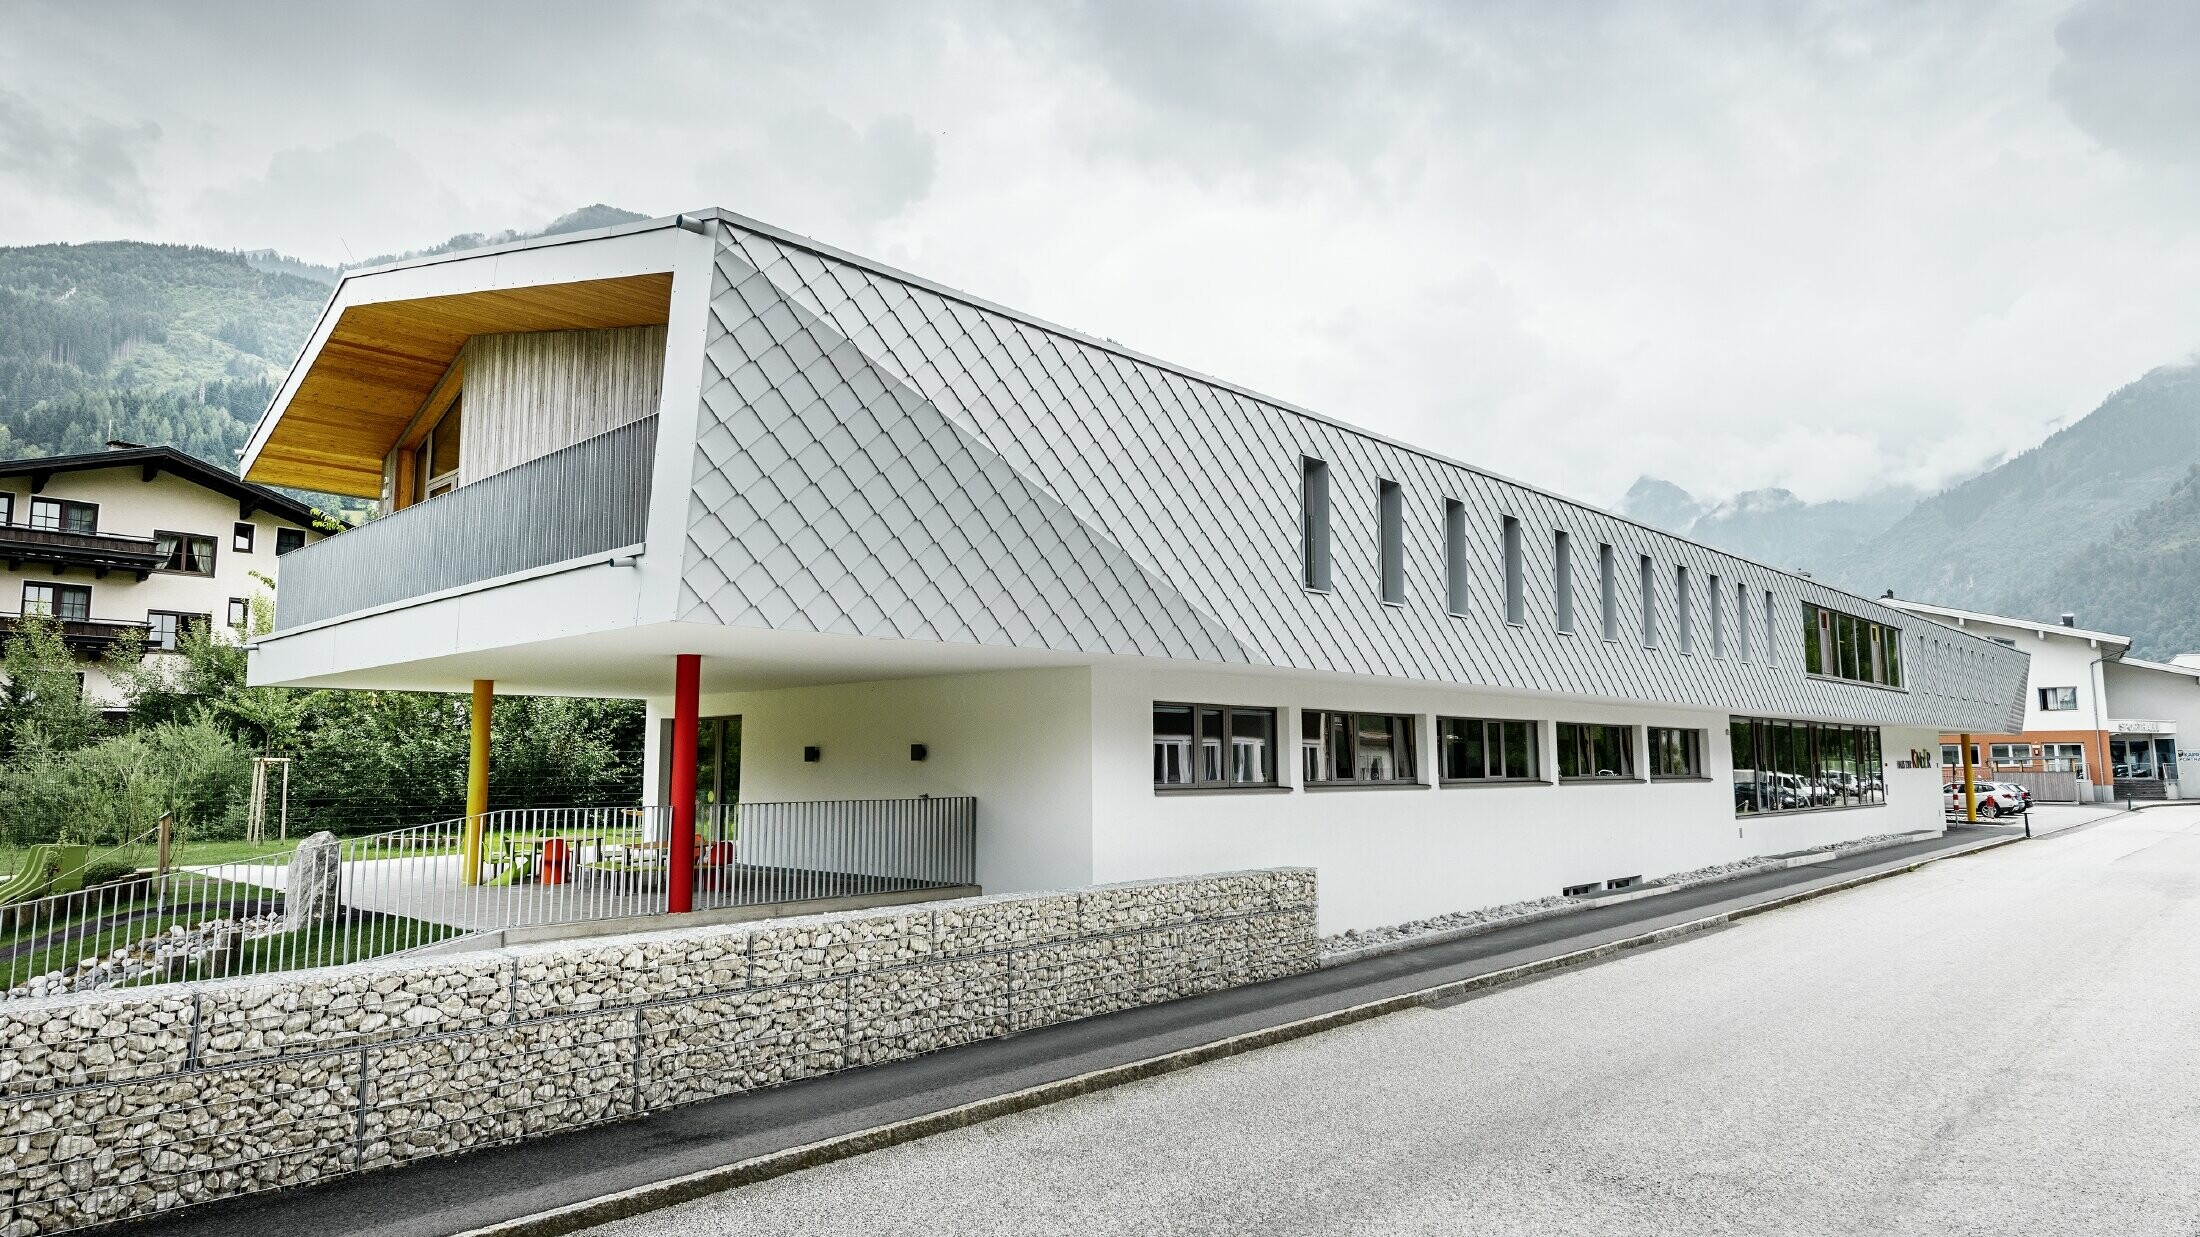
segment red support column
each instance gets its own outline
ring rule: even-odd
[[[667,860],[667,912],[682,913],[692,910],[695,858],[697,793],[696,788],[699,717],[699,655],[676,654],[675,688],[670,780],[671,818]]]

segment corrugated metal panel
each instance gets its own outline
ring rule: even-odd
[[[657,421],[652,415],[283,556],[276,608],[276,629],[283,630],[638,543],[645,538]]]
[[[1490,687],[1683,703],[1747,713],[1989,728],[2021,716],[2026,658],[1854,596],[1618,518],[850,261],[728,223],[717,262],[681,617],[691,620],[1358,673]],[[1807,600],[1903,628],[1907,692],[1805,676],[1801,603]],[[1298,487],[1302,454],[1330,464],[1334,592],[1313,593],[1300,586]],[[1407,516],[1404,607],[1379,601],[1378,480],[1402,485]],[[1720,578],[1729,657],[1680,653],[1676,565],[1688,566],[1696,631],[1708,629],[1708,578]],[[1457,499],[1467,510],[1468,614],[1447,614],[1444,502]],[[1504,622],[1501,529],[1506,515],[1523,524],[1528,607],[1524,627]],[[1573,540],[1579,635],[1555,630],[1553,531]],[[1620,639],[1601,640],[1596,564],[1601,544],[1615,547]],[[1650,556],[1661,648],[1644,649],[1638,560]],[[1749,624],[1751,661],[1736,657],[1741,624]]]

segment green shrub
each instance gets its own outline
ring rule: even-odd
[[[102,859],[87,864],[84,873],[84,883],[87,887],[109,883],[135,875],[137,871],[135,865],[120,860]]]

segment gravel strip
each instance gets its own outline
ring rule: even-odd
[[[1321,939],[1323,962],[1425,937],[1459,937],[1516,923],[1542,919],[1595,905],[1596,899],[1549,896],[1363,930],[1353,929]],[[1913,838],[1915,834],[1885,834],[1848,840],[1782,856],[1762,856],[1692,869],[1647,882],[1644,887],[1663,887],[1678,890],[1726,880],[1786,865],[1792,854],[1862,851]]]

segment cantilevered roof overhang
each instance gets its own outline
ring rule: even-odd
[[[241,454],[240,471],[250,481],[370,498],[380,495],[383,460],[453,365],[469,337],[480,334],[667,325],[673,279],[669,269],[611,274],[597,258],[559,260],[583,248],[539,245],[520,252],[468,251],[430,262],[404,263],[348,275],[340,282],[308,342]],[[561,238],[575,242],[675,226],[665,220]]]

